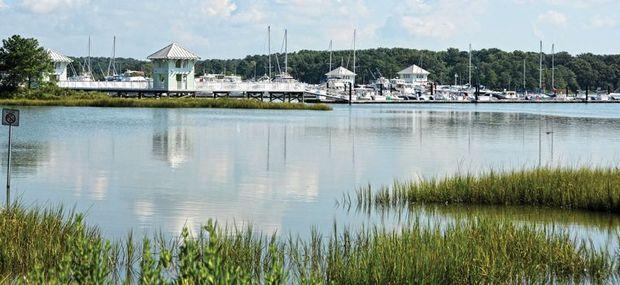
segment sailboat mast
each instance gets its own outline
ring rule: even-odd
[[[116,38],[114,35],[113,42],[113,47],[112,56],[110,60],[108,65],[107,72],[106,76],[115,76],[117,73],[115,66],[115,46]]]
[[[472,57],[471,44],[469,44],[469,60],[468,69],[469,85],[471,88],[472,80]]]
[[[332,69],[333,50],[333,45],[331,44],[333,44],[332,40],[330,40],[329,49],[330,49],[329,58],[329,71],[333,70]]]
[[[271,72],[272,68],[271,59],[271,32],[270,34],[271,29],[269,25],[268,28],[268,75],[270,79],[271,77]]]
[[[552,80],[551,84],[552,92],[554,92],[555,88],[555,44],[552,44]]]
[[[539,65],[539,92],[541,93],[543,92],[542,81],[542,70],[543,72],[542,63],[543,59],[542,48],[542,41],[540,41],[540,48]]]
[[[91,38],[89,35],[88,42],[88,55],[87,64],[88,72],[91,76],[92,75],[91,60]]]
[[[356,29],[354,29],[353,40],[353,72],[355,75],[356,71]]]
[[[526,85],[526,60],[524,57],[523,62],[523,87],[525,93]]]
[[[113,48],[112,63],[112,67],[113,75],[117,75],[117,72],[115,64],[115,60],[116,44],[116,36],[114,36],[113,39]]]
[[[284,33],[285,41],[285,74],[289,73],[288,72],[288,47],[287,49],[288,44],[287,29],[285,29],[285,35]]]

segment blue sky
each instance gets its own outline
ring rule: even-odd
[[[620,0],[410,0],[400,1],[336,0],[114,0],[0,0],[0,37],[5,38],[15,33],[38,38],[44,46],[72,56],[86,55],[88,36],[92,35],[93,55],[106,56],[111,55],[112,37],[117,35],[117,56],[145,59],[151,53],[173,41],[189,48],[204,58],[234,58],[266,52],[266,26],[272,25],[272,50],[277,51],[281,49],[284,27],[289,30],[289,50],[309,49],[323,50],[328,48],[330,39],[334,41],[334,49],[349,49],[352,45],[352,32],[355,27],[358,31],[357,47],[361,48],[382,47],[402,47],[422,49],[443,50],[449,47],[465,49],[470,42],[474,49],[487,48],[499,48],[505,50],[538,50],[538,40],[544,40],[546,52],[550,50],[551,43],[556,43],[556,49],[575,54],[589,52],[600,54],[620,54]]]

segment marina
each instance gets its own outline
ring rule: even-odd
[[[466,84],[461,84],[458,74],[454,75],[454,85],[441,85],[429,79],[430,72],[415,64],[409,66],[398,72],[397,77],[389,79],[382,76],[380,71],[370,72],[374,79],[368,84],[357,84],[356,64],[355,31],[353,36],[352,63],[353,70],[347,69],[344,64],[332,70],[333,62],[330,42],[329,72],[326,73],[324,82],[320,84],[311,84],[297,81],[289,74],[288,59],[288,33],[285,29],[283,45],[284,49],[284,67],[280,69],[280,63],[276,55],[276,69],[281,71],[274,76],[272,72],[271,39],[271,27],[268,27],[268,41],[269,45],[268,68],[262,78],[246,79],[236,75],[212,74],[196,75],[195,65],[201,57],[176,43],[173,43],[147,57],[154,66],[152,78],[145,77],[143,72],[127,71],[121,75],[117,74],[115,59],[116,38],[114,38],[113,50],[104,81],[93,81],[90,59],[90,37],[89,41],[89,55],[84,63],[79,63],[82,72],[78,73],[72,66],[72,60],[56,51],[47,51],[55,64],[56,85],[61,88],[84,91],[97,91],[120,97],[161,97],[232,98],[252,99],[271,102],[290,102],[362,104],[417,103],[423,102],[440,103],[549,103],[620,102],[620,94],[608,90],[571,90],[567,87],[563,90],[555,89],[555,45],[552,45],[551,89],[545,91],[543,84],[543,43],[540,41],[539,64],[539,86],[534,92],[510,90],[505,89],[501,91],[486,89],[477,77],[475,85],[472,70],[477,69],[472,63],[472,52],[470,44],[467,80]],[[67,77],[69,66],[75,76]],[[522,78],[526,78],[525,60]]]

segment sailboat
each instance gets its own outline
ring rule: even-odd
[[[287,29],[285,29],[284,34],[284,51],[285,55],[284,64],[285,66],[284,71],[275,76],[273,82],[284,83],[294,83],[298,82],[288,73],[288,38]],[[279,68],[279,61],[278,63],[278,70]]]
[[[82,72],[79,75],[77,74],[68,79],[71,81],[86,82],[88,82],[94,81],[93,78],[92,74],[91,61],[91,39],[89,35],[88,42],[88,56],[84,63],[80,64]]]
[[[116,45],[116,36],[114,36],[113,41],[113,46],[112,55],[109,62],[106,76],[104,77],[105,81],[120,81],[119,76],[116,69],[115,59]]]

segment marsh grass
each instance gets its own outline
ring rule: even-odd
[[[56,106],[79,107],[106,107],[161,108],[220,108],[243,109],[268,109],[291,110],[309,110],[328,111],[333,109],[328,105],[324,104],[311,104],[282,102],[266,102],[248,99],[239,99],[221,98],[217,99],[203,98],[144,98],[140,99],[134,98],[116,98],[100,92],[86,92],[66,90],[52,87],[48,87],[40,90],[21,90],[14,93],[4,94],[0,100],[0,105],[5,106]]]
[[[48,100],[34,99],[0,99],[0,105],[5,106],[55,106],[78,107],[98,107],[153,108],[218,108],[241,109],[267,109],[290,110],[309,110],[326,111],[331,110],[331,107],[325,104],[281,103],[271,102],[265,102],[247,99],[226,99],[222,98],[218,99],[194,98],[159,98],[161,99],[149,98],[138,99],[124,98],[103,97],[90,99],[76,98],[65,98]]]
[[[84,226],[81,216],[59,210],[26,210],[16,206],[0,213],[0,222],[4,229],[0,234],[0,267],[3,281],[28,284],[104,284],[108,283],[173,284],[381,284],[442,283],[447,284],[549,282],[579,282],[584,280],[599,282],[609,280],[618,269],[618,257],[595,249],[586,242],[576,243],[563,232],[547,233],[551,230],[481,219],[445,226],[431,226],[415,221],[399,230],[388,230],[376,227],[351,230],[334,227],[330,236],[323,236],[314,229],[309,239],[258,234],[251,228],[223,228],[210,221],[193,234],[187,229],[183,229],[181,237],[166,240],[162,235],[136,242],[131,233],[123,243],[114,243],[102,238],[96,229]]]
[[[382,187],[376,190],[369,186],[357,189],[354,199],[357,207],[366,210],[373,208],[378,209],[396,208],[416,204],[496,205],[525,206],[545,207],[569,210],[581,210],[616,214],[620,213],[620,169],[616,168],[538,168],[530,170],[521,170],[505,172],[488,172],[477,176],[469,174],[452,176],[439,179],[430,179],[415,181],[396,181],[389,187]],[[352,197],[344,200],[352,202]]]

